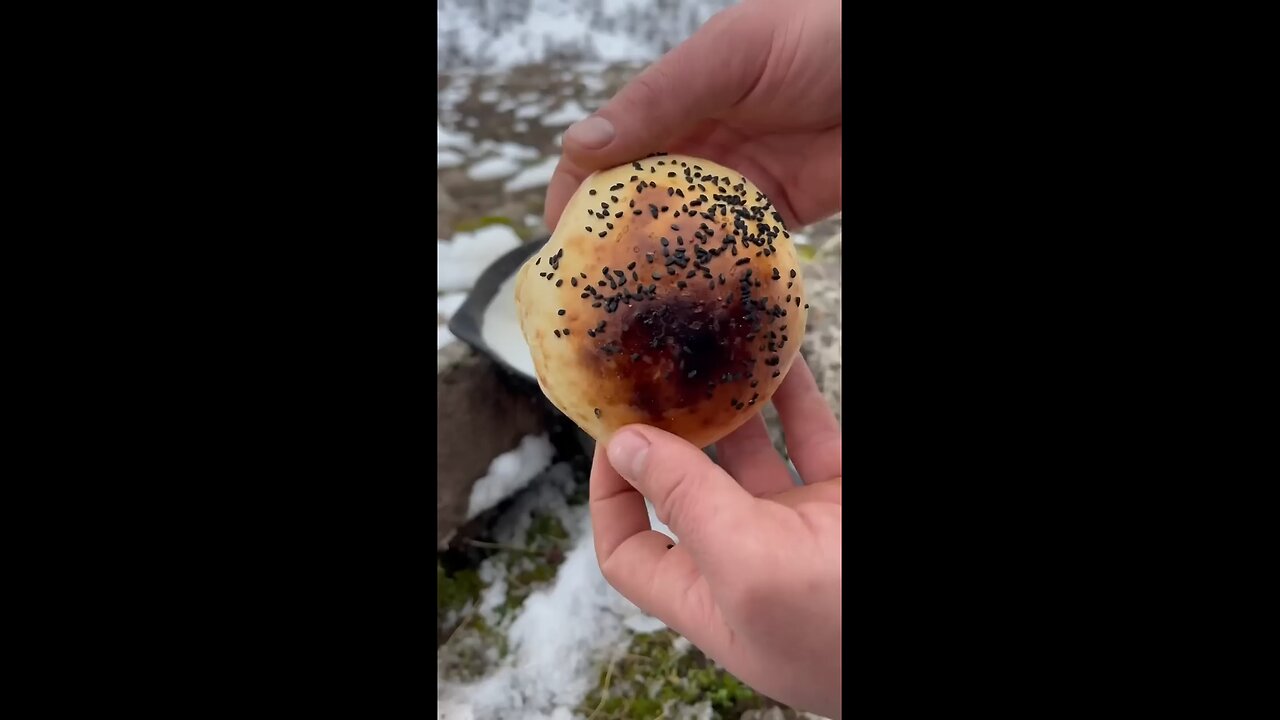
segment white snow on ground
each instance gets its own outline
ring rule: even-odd
[[[584,108],[575,99],[570,99],[560,108],[544,116],[541,121],[543,125],[550,126],[566,126],[585,118],[590,112]]]
[[[494,534],[499,543],[521,545],[535,512],[553,514],[566,528],[571,546],[552,583],[530,595],[506,628],[510,652],[483,677],[468,684],[441,678],[438,691],[438,718],[482,718],[495,720],[572,717],[574,709],[598,679],[597,671],[615,653],[625,650],[629,633],[657,631],[663,623],[646,615],[609,586],[598,569],[587,507],[568,505],[565,499],[573,484],[572,472],[566,463],[558,463],[536,478],[494,525]],[[492,557],[481,564],[477,574],[487,585],[476,609],[491,627],[502,627],[496,611],[503,603],[506,587],[502,571]],[[669,533],[649,510],[655,529]]]
[[[465,157],[457,151],[449,149],[438,149],[437,164],[437,168],[450,168],[459,166],[465,161]]]
[[[732,4],[734,0],[688,0],[672,10],[657,11],[651,0],[609,0],[591,3],[580,0],[529,0],[527,4],[507,2],[478,3],[473,0],[437,0],[438,37],[437,44],[438,69],[466,67],[499,70],[541,61],[553,55],[595,62],[651,61],[688,36],[714,13]]]
[[[516,109],[514,115],[517,119],[526,120],[537,117],[544,112],[543,108],[537,105],[524,105]]]
[[[438,308],[438,315],[444,317],[446,320],[452,317],[466,300],[467,296],[467,292],[450,292],[438,296],[437,300]]]
[[[457,233],[451,241],[437,240],[437,292],[465,290],[470,289],[490,263],[521,244],[520,238],[510,226],[497,224],[484,227],[469,233]]]
[[[572,711],[596,682],[596,669],[609,659],[610,653],[625,648],[626,624],[641,612],[607,585],[598,568],[586,508],[577,507],[577,521],[567,526],[576,542],[559,568],[553,584],[528,596],[508,630],[509,654],[492,672],[474,683],[452,685],[445,681],[438,692],[439,708],[449,708],[452,717],[490,718],[497,720],[572,716]]]
[[[527,435],[516,448],[500,455],[492,461],[487,474],[476,482],[472,489],[467,519],[472,519],[526,486],[549,465],[555,451],[547,435]]]
[[[488,181],[510,176],[519,170],[519,165],[516,160],[505,157],[493,157],[477,162],[467,169],[467,175],[469,179],[479,182]]]
[[[451,147],[465,147],[472,144],[471,136],[467,134],[450,130],[446,128],[438,123],[438,129],[437,142],[438,148]]]
[[[456,338],[451,332],[446,325],[438,325],[437,330],[437,337],[438,343],[437,347],[438,351],[445,347],[456,340]]]
[[[505,183],[504,188],[508,193],[517,192],[533,188],[546,186],[549,182],[559,161],[559,157],[550,157],[535,165],[524,169]]]
[[[587,73],[582,73],[576,78],[588,92],[594,95],[598,95],[604,92],[608,86],[604,78],[597,74]]]
[[[481,154],[494,154],[508,159],[526,161],[539,158],[542,154],[537,149],[516,143],[510,142],[498,142],[490,140],[485,140],[476,147]]]

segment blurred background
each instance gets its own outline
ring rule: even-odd
[[[585,501],[591,441],[547,405],[534,385],[493,348],[518,334],[500,309],[505,296],[501,281],[532,242],[540,243],[551,233],[542,220],[544,193],[559,154],[559,138],[567,127],[599,107],[643,67],[693,33],[709,17],[733,3],[725,0],[437,0],[439,37],[437,62],[438,338],[437,597],[438,718],[448,720],[523,718],[807,718],[749,690],[656,620],[646,616],[606,585],[596,565]],[[838,417],[840,412],[840,216],[797,231],[811,305],[809,330],[802,349]],[[786,455],[776,417],[769,405],[763,410],[777,446]],[[488,345],[459,330],[463,321],[474,331],[483,325]]]

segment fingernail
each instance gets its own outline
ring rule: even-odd
[[[607,449],[607,455],[614,468],[626,479],[633,482],[642,475],[647,459],[649,444],[646,438],[637,431],[624,431],[613,437],[609,442]]]
[[[613,140],[615,133],[613,125],[603,117],[591,116],[571,126],[565,133],[564,138],[589,149],[598,149],[603,147]]]

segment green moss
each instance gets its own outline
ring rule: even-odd
[[[506,217],[500,216],[486,216],[478,218],[468,218],[457,221],[454,226],[456,232],[471,232],[481,228],[497,224],[506,225],[514,229],[518,229],[515,223]]]
[[[508,581],[506,598],[503,607],[498,611],[503,618],[513,615],[531,593],[553,581],[567,550],[569,536],[563,525],[554,515],[539,513],[534,515],[525,536],[524,552],[509,552],[501,556],[506,568]]]
[[[693,705],[709,701],[715,718],[737,718],[746,710],[765,707],[773,704],[712,663],[694,647],[680,654],[672,647],[677,635],[670,630],[634,635],[625,654],[600,671],[596,687],[589,693],[578,710],[589,716],[594,712],[594,720],[651,720],[676,705]]]
[[[438,619],[451,611],[460,611],[466,606],[468,602],[477,600],[484,585],[474,570],[469,569],[461,570],[451,574],[446,571],[438,558],[437,567],[437,605]]]
[[[536,545],[545,541],[555,543],[568,539],[568,534],[560,521],[554,515],[546,514],[536,514],[533,519],[530,527],[526,534],[526,541],[531,549],[536,549]]]

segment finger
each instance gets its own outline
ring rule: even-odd
[[[603,443],[597,443],[589,484],[589,507],[596,553],[599,563],[603,566],[623,542],[637,534],[651,532],[648,513],[643,496],[614,471],[608,460]]]
[[[790,474],[774,447],[762,416],[756,414],[731,434],[716,443],[716,454],[720,465],[751,495],[759,497],[785,491],[794,487]]]
[[[621,429],[608,442],[607,453],[612,466],[631,484],[653,503],[658,517],[670,527],[694,556],[704,573],[732,564],[736,546],[732,539],[741,528],[750,526],[756,500],[697,448],[680,438],[659,429],[641,425],[630,425]]]
[[[727,629],[690,553],[664,534],[651,530],[643,497],[617,473],[610,463],[602,443],[597,445],[591,472],[589,502],[597,557],[602,573],[611,586],[642,610],[660,620],[701,647],[717,647],[726,640]]]
[[[789,456],[805,483],[815,483],[842,477],[842,443],[839,425],[821,393],[803,355],[798,355],[772,400],[780,415]]]
[[[582,168],[568,158],[562,156],[548,186],[544,209],[544,220],[548,228],[554,231],[567,204],[585,179],[590,175],[591,171]]]
[[[693,128],[700,120],[723,113],[749,92],[765,70],[773,27],[734,7],[717,14],[689,38],[638,75],[594,115],[568,128],[563,139],[564,153],[582,167],[597,169],[611,167],[662,150]]]

